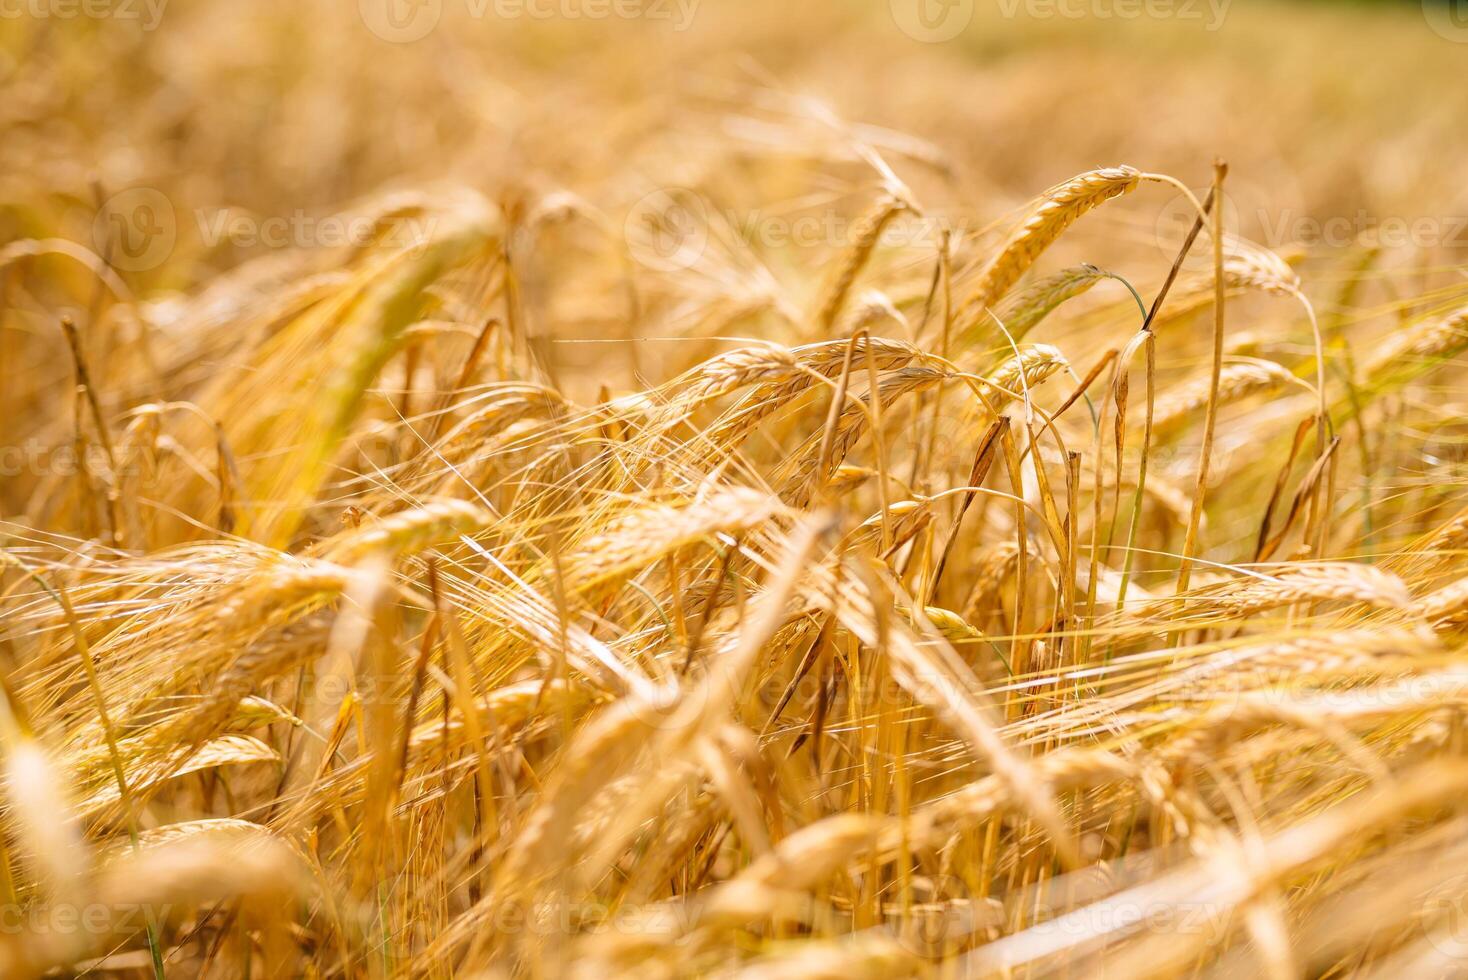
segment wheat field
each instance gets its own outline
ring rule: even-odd
[[[635,978],[1444,977],[1468,975],[1468,614],[1468,26],[1435,4],[1184,1],[301,0],[26,0],[0,10],[0,957],[0,977]]]

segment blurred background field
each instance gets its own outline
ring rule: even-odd
[[[1203,184],[1215,154],[1231,161],[1239,205],[1247,218],[1451,215],[1468,209],[1455,166],[1464,149],[1463,37],[1436,33],[1421,4],[1174,0],[1166,17],[1098,15],[1066,0],[1019,2],[1012,17],[998,0],[912,0],[913,15],[930,5],[946,40],[917,40],[902,29],[907,2],[793,3],[651,0],[629,5],[642,15],[568,18],[557,10],[572,0],[406,0],[347,2],[171,3],[154,16],[142,1],[116,0],[132,17],[3,19],[4,134],[3,229],[6,237],[91,237],[93,180],[111,194],[136,185],[161,190],[180,215],[180,257],[136,277],[139,287],[188,287],[247,258],[248,250],[202,246],[193,210],[232,207],[259,215],[330,214],[364,195],[452,180],[497,196],[567,188],[616,216],[635,200],[638,180],[659,186],[699,180],[730,154],[778,155],[797,163],[834,151],[815,134],[786,131],[763,116],[810,117],[794,103],[809,98],[840,119],[926,141],[901,173],[936,198],[925,203],[993,221],[1044,187],[1091,167],[1127,162]],[[737,187],[741,209],[799,207],[805,187]],[[397,4],[406,27],[371,29]]]

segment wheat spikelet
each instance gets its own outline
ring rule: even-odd
[[[331,540],[323,546],[323,553],[333,561],[350,565],[374,553],[395,556],[414,553],[442,542],[483,531],[495,525],[495,517],[479,506],[461,500],[443,500],[391,515],[361,529],[350,531]]]
[[[863,485],[873,478],[878,476],[877,472],[871,468],[846,464],[837,467],[829,483],[832,492],[839,495],[848,493]]]
[[[136,841],[124,840],[114,841],[99,849],[97,859],[103,867],[156,847],[163,847],[182,841],[206,837],[230,843],[243,842],[268,836],[269,830],[260,824],[237,818],[206,818],[152,828],[137,833]]]
[[[916,973],[923,964],[917,953],[901,944],[898,940],[882,934],[870,931],[840,940],[812,940],[789,952],[766,957],[733,974],[739,980],[877,980]]]
[[[1332,600],[1362,603],[1383,608],[1404,609],[1410,606],[1410,597],[1400,579],[1372,566],[1349,563],[1331,563],[1320,565],[1302,565],[1282,569],[1268,581],[1250,579],[1239,588],[1219,588],[1220,602],[1224,608],[1237,615],[1303,600]]]
[[[1434,652],[1433,643],[1418,633],[1400,629],[1382,628],[1370,630],[1338,630],[1272,643],[1257,652],[1239,658],[1251,668],[1275,672],[1287,672],[1295,677],[1351,674],[1365,676],[1386,661],[1421,656]]]
[[[845,408],[837,419],[825,473],[819,473],[821,440],[817,437],[810,440],[790,464],[781,468],[790,474],[780,483],[780,496],[795,506],[805,506],[815,491],[817,481],[827,482],[858,440],[867,431],[868,415],[862,407],[852,405]],[[948,372],[926,367],[910,367],[887,373],[879,382],[878,395],[885,410],[896,400],[910,394],[932,388],[948,378]],[[1037,357],[1034,362],[1037,367],[1045,358]]]
[[[1394,334],[1373,356],[1363,369],[1367,387],[1376,389],[1403,384],[1444,360],[1451,358],[1468,348],[1468,307],[1448,314],[1440,319],[1423,323],[1412,329]]]
[[[904,500],[891,503],[884,514],[878,513],[866,519],[848,534],[843,543],[843,550],[859,550],[875,546],[881,542],[883,523],[887,525],[889,537],[896,545],[909,540],[932,519],[932,510],[925,500]]]
[[[824,334],[831,329],[852,286],[869,259],[883,232],[891,221],[911,207],[895,195],[884,195],[866,212],[861,216],[852,228],[852,242],[831,284],[822,296],[815,319],[817,325]]]
[[[299,857],[285,844],[271,835],[241,832],[235,827],[228,832],[183,834],[113,860],[100,872],[94,886],[97,900],[122,912],[143,905],[162,910],[171,906],[224,901],[244,895],[259,895],[285,899],[307,893],[305,869]],[[134,930],[142,923],[133,920]]]
[[[1411,598],[1401,579],[1376,567],[1357,563],[1338,562],[1319,564],[1300,564],[1283,567],[1262,578],[1249,576],[1202,587],[1186,594],[1189,615],[1209,614],[1239,617],[1306,601],[1335,601],[1364,604],[1384,609],[1405,610],[1411,606]],[[1143,607],[1137,615],[1144,618],[1159,615],[1176,600],[1163,599]]]
[[[709,387],[704,387],[701,379],[690,388],[700,400],[753,383],[758,385],[706,432],[706,438],[715,445],[731,447],[738,444],[763,420],[818,383],[817,377],[834,378],[842,371],[849,348],[854,368],[864,368],[870,358],[876,363],[879,373],[897,370],[924,356],[920,349],[910,344],[878,337],[862,336],[853,343],[845,341],[826,342],[793,349],[789,353],[793,360],[772,371],[769,364],[761,364],[755,369],[736,370],[726,374],[721,370],[715,374]],[[679,399],[668,411],[686,412],[689,403]]]
[[[852,335],[875,328],[884,323],[897,325],[910,334],[911,328],[906,319],[889,296],[883,292],[868,289],[861,293],[848,316],[842,321],[839,332],[848,335]]]
[[[250,695],[239,700],[229,724],[249,728],[284,722],[298,728],[304,723],[298,717],[280,705],[262,697]]]
[[[1037,387],[1052,376],[1068,367],[1069,363],[1057,346],[1045,344],[1023,345],[1017,354],[1010,357],[985,377],[984,381],[992,397],[999,399],[1000,404],[1009,399],[1020,397],[1033,387]]]
[[[1100,269],[1089,264],[1080,264],[1036,281],[1006,299],[996,315],[1013,339],[1018,341],[1062,304],[1089,291],[1096,283],[1107,277]]]
[[[291,610],[299,604],[315,602],[343,591],[353,576],[349,570],[324,562],[291,561],[275,564],[243,583],[240,587],[221,596],[215,611],[215,620],[235,621],[229,628],[279,620],[279,610]]]
[[[1250,361],[1225,365],[1220,372],[1217,403],[1221,405],[1236,402],[1255,394],[1278,389],[1293,382],[1295,376],[1274,361]],[[1158,398],[1154,407],[1153,426],[1160,437],[1173,432],[1190,420],[1199,417],[1199,413],[1208,403],[1211,390],[1211,378],[1197,379]]]
[[[567,580],[577,588],[584,589],[652,563],[678,549],[721,532],[739,532],[757,526],[776,512],[779,503],[767,493],[738,487],[716,490],[685,505],[663,504],[645,507],[610,520],[607,529],[583,543],[574,554],[567,557],[565,567]]]
[[[816,358],[807,354],[804,359],[792,349],[774,344],[766,346],[741,348],[718,355],[704,362],[671,387],[685,391],[688,398],[695,402],[710,399],[747,385],[761,383],[778,383],[790,379],[803,363],[815,370],[820,370],[809,363]],[[829,353],[830,345],[820,345],[814,352],[817,356]]]
[[[239,645],[222,669],[216,664],[213,669],[214,681],[200,698],[168,724],[145,736],[150,748],[190,743],[217,733],[250,694],[272,678],[312,657],[329,630],[329,620],[323,617],[306,617],[302,622],[271,626],[270,621],[251,625],[251,613],[261,609],[252,602],[241,609],[244,629],[252,625],[260,632]],[[261,592],[299,603],[318,604],[334,598],[343,591],[348,580],[341,572],[285,576]]]
[[[947,639],[954,644],[985,639],[984,634],[969,624],[962,616],[949,610],[934,606],[926,606],[923,611],[929,622]]]
[[[1298,291],[1300,280],[1293,268],[1275,253],[1242,239],[1230,235],[1225,241],[1224,271],[1226,284],[1232,288],[1256,290],[1279,296],[1292,295]]]
[[[1001,299],[1044,251],[1080,217],[1096,206],[1135,189],[1141,178],[1141,173],[1130,167],[1123,166],[1092,171],[1079,175],[1047,191],[1040,203],[1008,238],[998,253],[983,269],[976,285],[959,307],[961,320],[966,323],[972,322]]]
[[[145,793],[164,779],[174,778],[227,765],[238,765],[259,762],[276,762],[281,758],[274,749],[254,737],[242,735],[223,735],[191,750],[187,745],[174,749],[166,760],[156,765],[148,765],[129,775],[129,788],[134,793]],[[120,800],[120,789],[115,783],[106,783],[78,804],[79,811],[91,817],[99,814]]]
[[[1397,558],[1395,564],[1405,567],[1414,564],[1420,564],[1424,572],[1429,574],[1438,571],[1454,562],[1462,551],[1468,548],[1468,510],[1464,510],[1429,535],[1418,545]]]
[[[1012,789],[998,776],[988,776],[973,782],[954,792],[925,804],[913,814],[911,827],[906,831],[912,846],[919,848],[939,848],[966,826],[974,826],[1000,809],[1016,802]],[[1062,789],[1103,783],[1135,777],[1135,767],[1113,752],[1090,749],[1071,749],[1054,752],[1035,760],[1036,771],[1055,788]],[[888,827],[878,849],[883,856],[897,853],[903,842],[897,828]]]
[[[855,814],[844,814],[828,818],[794,833],[779,843],[775,850],[752,863],[732,879],[713,890],[703,902],[698,920],[700,931],[735,927],[767,915],[780,901],[782,894],[810,889],[858,855],[870,850],[879,840],[889,821],[878,817]]]
[[[435,442],[430,450],[421,455],[401,479],[405,482],[420,472],[440,466],[445,462],[454,463],[461,461],[486,437],[507,428],[516,422],[535,414],[553,417],[570,406],[558,392],[542,386],[519,384],[496,385],[487,395],[476,398],[474,410]]]
[[[56,765],[37,742],[19,735],[7,748],[4,764],[4,793],[7,821],[30,871],[47,899],[58,903],[73,900],[84,883],[87,869],[86,853]]]
[[[1468,577],[1447,585],[1416,602],[1415,612],[1439,631],[1454,630],[1468,624]]]
[[[1019,551],[1017,544],[1007,541],[986,549],[979,557],[974,567],[973,582],[969,596],[965,603],[961,614],[965,620],[973,620],[988,613],[996,602],[1000,591],[1006,581],[1013,575],[1018,563]]]
[[[1298,294],[1300,280],[1293,268],[1275,253],[1229,235],[1225,240],[1225,253],[1223,271],[1224,284],[1231,295],[1244,291],[1257,291],[1276,296],[1294,296]],[[1212,272],[1186,275],[1170,294],[1167,303],[1153,322],[1153,329],[1176,323],[1213,305],[1215,295]],[[1230,352],[1242,353],[1257,339],[1241,335],[1230,340]]]
[[[552,713],[571,703],[578,701],[585,692],[579,692],[564,681],[557,680],[547,683],[528,681],[502,687],[479,698],[476,706],[485,724],[494,724],[509,730],[523,725],[533,712]],[[456,715],[450,718],[426,721],[415,727],[409,737],[410,749],[423,749],[446,738],[462,736],[466,727],[462,717]]]
[[[576,813],[642,752],[655,735],[656,727],[671,718],[677,707],[677,700],[671,694],[656,702],[642,702],[635,698],[624,699],[604,709],[567,749],[553,786],[548,788],[540,804],[528,818],[497,877],[496,901],[509,902],[533,887],[536,879],[549,873],[565,859],[552,856],[550,852],[561,848],[576,820]]]

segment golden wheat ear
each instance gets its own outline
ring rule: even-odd
[[[983,268],[976,283],[958,306],[955,315],[960,324],[972,324],[1003,298],[1042,253],[1082,216],[1099,205],[1136,189],[1143,176],[1141,172],[1125,165],[1087,172],[1051,188],[1018,227],[1007,238],[997,253]]]

